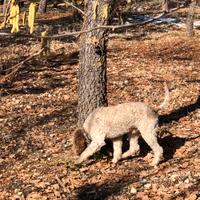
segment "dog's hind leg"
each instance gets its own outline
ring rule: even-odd
[[[113,163],[117,163],[122,157],[122,137],[117,137],[119,138],[116,138],[112,140],[113,142],[113,157],[112,161]]]
[[[126,158],[132,156],[134,156],[138,154],[140,149],[138,142],[139,135],[139,131],[138,130],[134,130],[131,134],[130,132],[128,136],[129,138],[129,150],[128,150],[122,154],[122,158]]]
[[[154,125],[148,125],[150,126],[146,127],[146,130],[141,131],[141,134],[143,138],[153,151],[154,155],[154,158],[151,164],[152,165],[154,166],[158,164],[163,158],[163,149],[158,143],[158,141],[156,135],[156,130]]]
[[[105,145],[104,139],[102,140],[98,140],[100,141],[93,140],[89,145],[81,154],[77,162],[77,164],[79,164],[86,160],[95,153],[101,149],[101,147]]]

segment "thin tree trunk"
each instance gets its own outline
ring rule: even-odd
[[[189,9],[186,23],[187,33],[189,37],[195,36],[194,35],[194,31],[193,26],[194,28],[194,22],[195,8],[196,2],[194,1],[192,2],[191,3]]]
[[[41,13],[45,13],[47,8],[47,4],[48,0],[40,0],[38,11],[38,13],[43,14]]]
[[[162,11],[165,12],[169,12],[169,1],[167,0],[162,0]]]
[[[3,7],[3,16],[7,15],[6,14],[6,12],[9,0],[4,0]]]
[[[94,31],[86,33],[81,36],[80,45],[80,57],[79,80],[78,93],[79,97],[78,104],[78,127],[82,126],[83,123],[88,115],[96,108],[102,106],[107,106],[107,89],[106,64],[107,42],[107,31],[103,29],[99,29]],[[102,25],[107,25],[109,21],[109,17],[110,11],[114,3],[114,0],[103,1],[105,0],[99,0],[95,1],[91,0],[86,0],[85,11],[86,15],[85,17],[83,27],[84,30],[90,29]],[[106,8],[108,5],[108,11]]]

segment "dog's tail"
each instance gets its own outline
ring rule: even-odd
[[[169,89],[166,82],[164,82],[164,84],[165,96],[163,102],[158,106],[157,111],[158,113],[158,111],[163,109],[166,108],[169,104],[169,97],[170,99],[169,94]]]
[[[73,150],[74,154],[79,156],[86,148],[88,143],[87,140],[86,136],[85,138],[85,133],[84,129],[76,129],[73,134]]]

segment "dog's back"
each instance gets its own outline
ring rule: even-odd
[[[127,103],[119,104],[115,106],[103,107],[95,109],[88,117],[85,122],[83,126],[85,130],[89,135],[91,138],[95,137],[100,134],[105,134],[106,139],[107,138],[114,138],[124,134],[124,133],[129,132],[134,128],[136,127],[136,128],[140,129],[141,126],[145,126],[146,123],[149,124],[149,120],[152,120],[157,121],[157,116],[155,112],[145,104],[140,102],[129,102],[131,103]]]

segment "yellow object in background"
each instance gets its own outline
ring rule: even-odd
[[[28,25],[30,29],[30,34],[32,34],[34,30],[34,23],[35,19],[36,7],[36,3],[34,3],[32,2],[29,7],[28,23]]]
[[[19,6],[17,3],[16,5],[14,0],[11,1],[10,10],[10,23],[12,26],[11,33],[14,33],[19,31]]]

